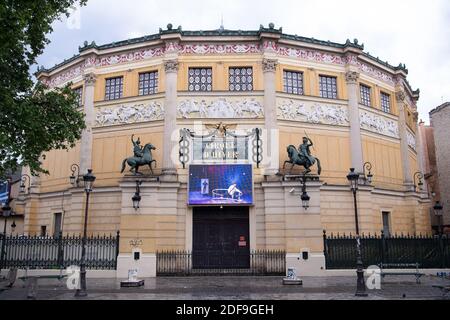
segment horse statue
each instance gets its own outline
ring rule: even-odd
[[[142,152],[143,156],[141,157],[134,156],[123,159],[121,172],[122,174],[125,169],[127,163],[130,167],[130,172],[134,173],[135,174],[143,174],[139,172],[138,171],[140,166],[148,165],[153,176],[152,162],[153,163],[154,162],[156,167],[156,160],[153,159],[152,156],[151,150],[155,150],[156,149],[151,143],[147,143],[142,149]]]
[[[300,153],[294,145],[288,145],[287,149],[289,160],[286,160],[283,165],[283,170],[285,167],[286,163],[291,163],[292,165],[289,171],[289,173],[291,172],[294,166],[295,165],[299,165],[304,167],[303,175],[307,174],[308,173],[312,171],[309,168],[317,161],[318,173],[319,176],[321,173],[321,166],[320,161],[319,159],[315,157],[310,155],[306,156]]]

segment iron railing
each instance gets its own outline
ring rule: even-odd
[[[0,256],[0,268],[49,269],[61,269],[73,265],[80,265],[82,248],[82,236],[77,235],[69,236],[64,236],[60,235],[56,237],[40,236],[17,236],[12,236],[0,237],[0,248],[4,248],[3,252]],[[86,253],[85,260],[87,269],[116,269],[120,236],[118,231],[116,235],[105,236],[91,236],[86,238]]]
[[[176,251],[163,251],[157,252],[156,257],[157,276],[177,276],[200,275],[259,275],[263,276],[276,275],[286,275],[286,255],[285,251],[279,250],[254,250],[249,253],[250,268],[192,268],[192,260],[193,254],[188,251]]]
[[[444,235],[440,236],[402,235],[386,236],[382,231],[381,235],[361,235],[361,251],[364,268],[373,265],[378,265],[382,263],[387,267],[391,266],[393,269],[397,265],[413,268],[416,263],[422,268],[446,268],[450,267],[450,237]],[[327,236],[325,230],[323,234],[324,250],[327,269],[352,269],[356,267],[356,238],[352,235],[333,235]]]

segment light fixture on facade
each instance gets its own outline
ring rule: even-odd
[[[136,189],[135,193],[132,198],[133,207],[136,211],[137,210],[139,209],[139,205],[141,200],[140,191],[140,186],[142,183],[142,181],[140,180],[136,180]]]
[[[306,211],[309,207],[309,202],[310,198],[306,191],[303,191],[301,196],[302,204],[303,207]]]
[[[363,172],[365,180],[369,184],[373,183],[372,182],[373,174],[371,172],[372,168],[372,164],[369,162],[365,162],[363,166]],[[365,171],[367,168],[368,172],[367,176],[366,177]]]
[[[306,175],[303,175],[302,180],[302,193],[300,199],[301,197],[302,204],[302,206],[306,211],[309,207],[309,203],[310,197],[307,193],[306,190]]]
[[[80,168],[79,167],[77,164],[73,164],[71,165],[71,169],[72,175],[70,177],[70,182],[73,186],[78,187],[79,177]],[[76,176],[75,173],[75,172],[77,172]]]
[[[422,180],[424,177],[422,173],[418,171],[419,172],[415,172],[413,177],[414,181],[414,191],[416,191],[417,186],[421,192],[422,189],[423,191],[423,182]],[[416,179],[418,179],[418,182],[416,186],[416,183]]]
[[[25,174],[24,174],[21,176],[21,180],[19,188],[20,188],[20,193],[25,193],[26,187],[26,183],[28,180],[28,192],[30,188],[30,184],[31,180],[29,175]]]

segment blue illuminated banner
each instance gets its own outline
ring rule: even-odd
[[[209,165],[193,165],[189,166],[188,204],[189,205],[253,205],[253,197],[252,164],[231,164]]]

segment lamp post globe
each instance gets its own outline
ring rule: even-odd
[[[350,172],[347,174],[347,178],[350,183],[351,190],[355,192],[358,188],[358,184],[359,174],[354,171],[355,170],[354,168],[350,168]]]
[[[305,210],[307,210],[309,207],[309,203],[310,197],[305,190],[304,192],[303,190],[301,197],[302,205]]]
[[[440,236],[443,232],[442,227],[442,211],[443,207],[440,201],[436,201],[435,205],[433,207],[435,216],[437,216],[439,221],[439,234]]]
[[[139,205],[141,198],[141,196],[137,193],[136,192],[132,198],[133,206],[133,207],[136,211],[139,207]]]
[[[92,190],[93,184],[96,178],[92,173],[92,169],[88,169],[88,173],[83,176],[84,185],[86,193],[90,193]]]

